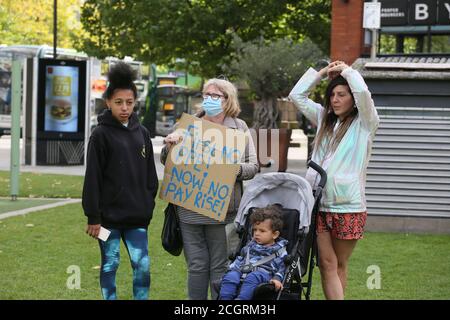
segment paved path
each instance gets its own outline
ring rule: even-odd
[[[61,206],[74,203],[80,203],[82,199],[60,199],[62,200],[55,203],[54,203],[37,206],[34,206],[29,208],[13,211],[8,212],[6,213],[0,214],[0,220],[15,216],[22,215],[24,215],[28,213],[38,211],[45,210]]]
[[[296,143],[300,143],[300,147],[290,147],[288,153],[288,167],[287,172],[289,172],[304,176],[306,169],[307,147],[306,148],[307,139],[301,130],[293,130],[292,138],[292,142]],[[21,165],[21,172],[34,172],[60,174],[75,175],[84,176],[85,172],[85,166],[30,166]],[[0,170],[10,171],[10,136],[2,136],[0,139]],[[155,157],[155,164],[159,180],[163,179],[164,167],[160,162],[160,153],[163,146],[163,138],[158,136],[152,139]],[[274,171],[274,168],[261,168],[262,173]]]

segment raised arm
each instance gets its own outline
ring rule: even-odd
[[[355,103],[357,107],[363,127],[367,129],[368,131],[373,132],[378,128],[379,122],[379,117],[369,90],[364,80],[358,71],[348,66],[342,70],[341,74],[347,81],[355,99]]]
[[[319,122],[321,115],[323,111],[323,107],[319,104],[315,102],[308,98],[309,95],[316,85],[320,82],[322,78],[326,73],[328,66],[318,72],[312,68],[309,68],[306,73],[302,76],[294,87],[289,94],[289,98],[304,116],[315,125],[317,126]]]

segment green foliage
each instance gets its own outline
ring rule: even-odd
[[[381,34],[380,39],[379,45],[380,47],[379,49],[380,53],[385,54],[391,54],[396,53],[396,41],[395,36],[391,35]]]
[[[121,57],[131,55],[140,60],[180,67],[205,77],[212,77],[222,73],[222,66],[228,64],[233,50],[231,43],[235,33],[245,42],[256,39],[262,35],[267,40],[290,37],[296,40],[308,37],[318,44],[322,50],[328,52],[330,23],[331,1],[315,0],[296,1],[280,0],[231,0],[227,1],[185,0],[162,1],[158,0],[86,0],[83,5],[81,19],[87,34],[79,36],[77,48],[100,58],[110,55]]]
[[[313,41],[318,46],[322,52],[328,54],[330,49],[331,27],[331,0],[304,0],[300,1],[291,1],[292,3],[288,6],[289,11],[285,16],[286,23],[285,35],[293,38],[294,39],[303,39],[307,37]]]
[[[235,36],[233,46],[237,52],[232,57],[229,68],[225,68],[238,79],[246,81],[252,92],[256,101],[253,123],[253,128],[257,129],[264,128],[277,128],[277,120],[278,116],[277,103],[278,98],[286,97],[295,84],[308,67],[314,64],[319,60],[324,58],[323,54],[317,46],[307,39],[297,43],[288,38],[284,38],[271,41],[266,41],[262,36],[259,40],[251,42],[243,42],[239,37]]]
[[[385,54],[397,54],[402,52],[397,52],[397,41],[403,42],[403,53],[407,54],[411,54],[424,52],[437,53],[448,53],[450,50],[450,35],[431,35],[431,48],[428,48],[428,39],[426,35],[406,36],[403,37],[390,34],[381,34],[380,39],[380,53]],[[422,37],[422,42],[418,40]]]
[[[405,37],[404,39],[398,38],[395,35],[383,34],[380,37],[380,53],[385,54],[394,54],[398,53],[396,46],[398,41],[403,41],[403,50],[405,54],[409,54],[417,52],[417,38],[413,37]]]
[[[296,43],[289,39],[285,38],[272,41],[266,41],[263,37],[257,41],[244,43],[241,39],[236,37],[234,42],[236,51],[231,62],[229,70],[236,77],[247,82],[250,88],[255,95],[257,99],[277,98],[286,97],[295,84],[308,67],[314,64],[319,60],[324,58],[323,54],[317,46],[308,39],[306,39],[300,43]]]
[[[6,38],[6,34],[10,32],[10,27],[12,24],[11,17],[6,9],[7,8],[2,5],[0,5],[0,30],[1,44],[6,43],[3,39]]]
[[[0,43],[10,45],[16,44],[31,45],[53,45],[53,0],[2,0],[0,4]],[[77,15],[80,11],[80,0],[58,0],[57,10],[58,28],[58,47],[72,48],[72,37],[81,31],[81,25],[77,20]]]
[[[436,53],[446,53],[450,52],[450,35],[434,35],[432,38],[431,52]]]

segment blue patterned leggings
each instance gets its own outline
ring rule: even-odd
[[[120,261],[120,239],[122,239],[129,255],[133,272],[133,295],[135,300],[148,300],[150,283],[150,274],[149,269],[150,263],[150,259],[148,255],[148,244],[147,229],[143,228],[135,229],[108,229],[112,232],[106,242],[99,240],[102,260],[100,272],[100,282],[103,298],[107,300],[113,300],[117,299],[116,290],[116,274]]]

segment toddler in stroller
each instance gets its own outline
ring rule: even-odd
[[[252,214],[250,220],[250,224],[252,225],[253,239],[241,250],[241,254],[230,264],[229,270],[222,279],[222,283],[220,291],[219,299],[226,300],[236,299],[239,300],[249,300],[253,297],[253,293],[255,289],[259,284],[268,282],[273,284],[277,290],[281,289],[286,267],[284,262],[284,258],[287,254],[286,248],[287,240],[279,238],[283,223],[279,206],[273,205],[265,208],[255,209]]]
[[[251,216],[261,208],[276,204],[280,209],[283,226],[280,232],[280,237],[288,241],[286,247],[287,254],[282,259],[286,267],[281,290],[277,291],[278,287],[275,281],[259,285],[254,292],[253,299],[303,299],[309,299],[312,280],[312,272],[317,255],[316,242],[315,222],[321,197],[322,189],[326,182],[326,174],[320,166],[310,160],[309,165],[318,172],[321,178],[317,189],[314,194],[309,183],[303,178],[295,174],[274,172],[259,175],[249,182],[243,195],[235,221],[236,226],[241,242],[234,252],[235,258],[252,238],[253,232]],[[307,282],[302,281],[308,270]]]

